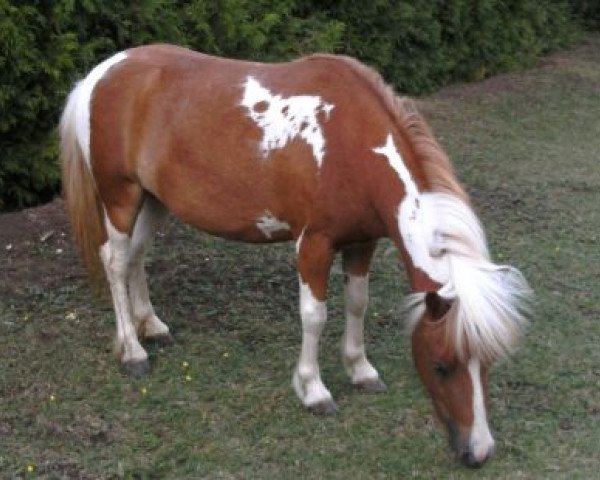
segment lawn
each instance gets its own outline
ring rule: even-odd
[[[301,342],[294,245],[252,246],[215,239],[171,219],[159,234],[148,267],[153,300],[159,314],[171,327],[177,343],[169,348],[149,347],[153,371],[148,377],[135,381],[123,375],[110,349],[115,325],[109,301],[93,296],[69,239],[61,202],[0,216],[0,472],[1,478],[244,478],[343,478],[482,478],[497,479],[600,478],[600,106],[600,36],[592,37],[577,48],[549,56],[527,72],[495,77],[479,83],[453,86],[420,101],[421,109],[449,153],[485,225],[495,260],[519,266],[536,292],[535,315],[517,355],[495,367],[491,376],[491,424],[497,440],[497,455],[479,471],[469,471],[455,462],[411,362],[409,339],[403,330],[401,299],[408,289],[404,271],[385,241],[380,244],[373,267],[371,301],[367,316],[367,350],[390,390],[383,395],[360,394],[350,387],[340,362],[339,343],[343,326],[342,277],[339,262],[332,273],[328,323],[321,347],[322,376],[340,406],[338,415],[322,418],[303,410],[289,385]]]

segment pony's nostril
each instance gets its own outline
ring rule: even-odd
[[[473,468],[480,468],[486,461],[490,457],[487,455],[482,459],[478,459],[474,456],[473,452],[469,449],[460,454],[460,461],[466,466]]]

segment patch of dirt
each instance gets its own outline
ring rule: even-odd
[[[436,94],[436,97],[452,99],[463,99],[471,96],[492,95],[508,92],[508,93],[524,91],[527,87],[527,80],[524,78],[523,71],[512,73],[500,74],[478,81],[454,84],[444,87]],[[538,59],[533,69],[566,69],[573,65],[573,58],[581,59],[588,58],[598,61],[597,42],[591,40],[583,42],[579,45],[566,51],[560,51],[552,53]]]
[[[473,202],[479,209],[483,209],[493,211],[497,210],[505,212],[510,210],[523,208],[524,200],[507,188],[498,187],[486,190],[479,188],[472,187],[467,189]]]
[[[67,218],[63,200],[59,198],[51,202],[41,206],[26,209],[16,212],[7,213],[0,215],[0,246],[4,247],[9,244],[17,245],[32,240],[38,240],[45,235],[49,236],[44,240],[49,240],[69,231]]]
[[[82,469],[77,463],[66,460],[62,461],[59,460],[55,461],[47,461],[37,467],[36,473],[39,478],[56,479],[67,479],[90,480],[94,480],[100,478],[99,476],[87,474]],[[117,478],[112,476],[104,478]]]
[[[572,64],[572,60],[565,56],[565,54],[561,52],[555,53],[542,58],[538,62],[538,66],[544,68],[556,68],[567,67]]]
[[[67,217],[62,199],[57,199],[45,205],[0,215],[0,298],[13,298],[29,289],[50,289],[64,284],[68,279],[81,278],[85,275],[72,242]]]
[[[35,419],[35,424],[41,434],[65,441],[71,440],[89,447],[99,444],[113,442],[118,436],[118,426],[104,419],[101,415],[87,413],[75,415],[75,418],[55,420],[42,414],[38,414]]]
[[[524,189],[523,187],[516,189],[506,185],[500,185],[496,187],[484,189],[472,187],[467,189],[476,210],[488,216],[493,217],[496,224],[505,226],[516,232],[520,229],[527,231],[533,228],[544,228],[553,215],[552,207],[548,203],[544,193]]]
[[[512,74],[499,74],[480,81],[455,84],[442,88],[435,96],[442,99],[463,99],[473,96],[490,95],[508,92],[517,92],[524,91],[527,86],[523,81],[522,75]]]

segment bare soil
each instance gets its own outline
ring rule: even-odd
[[[58,198],[51,202],[37,207],[0,215],[0,258],[4,259],[0,264],[0,299],[19,295],[25,287],[33,288],[51,289],[65,282],[65,280],[82,277],[85,273],[77,258],[77,254],[72,245],[67,217],[62,199]],[[40,255],[46,253],[53,252],[54,255]]]

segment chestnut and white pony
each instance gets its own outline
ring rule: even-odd
[[[105,270],[113,299],[117,325],[116,350],[127,372],[138,375],[148,371],[148,358],[139,338],[170,340],[169,328],[157,317],[149,298],[143,263],[144,253],[157,226],[167,212],[208,233],[248,242],[296,241],[303,337],[299,361],[293,375],[293,387],[304,406],[325,414],[337,410],[332,396],[320,377],[317,346],[327,315],[325,304],[329,271],[337,251],[342,253],[345,276],[346,328],[342,344],[342,359],[352,383],[367,391],[385,391],[385,385],[365,355],[363,324],[368,295],[368,272],[377,239],[390,237],[401,252],[414,292],[409,300],[414,359],[418,371],[431,396],[440,419],[446,424],[455,453],[466,465],[479,466],[491,455],[495,444],[488,426],[486,404],[488,369],[492,362],[512,351],[524,324],[523,306],[530,291],[518,270],[490,262],[483,231],[445,155],[411,102],[396,96],[376,73],[351,58],[318,54],[288,63],[264,64],[218,58],[163,44],[124,50],[98,65],[71,92],[60,123],[64,189],[75,236],[91,273]]]

